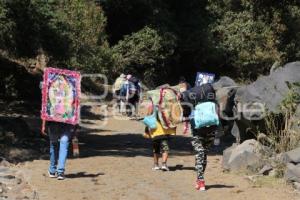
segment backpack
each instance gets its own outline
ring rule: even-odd
[[[217,113],[217,107],[216,103],[212,102],[202,102],[204,103],[199,103],[195,108],[195,109],[192,113],[192,117],[193,119],[191,120],[192,126],[194,129],[198,129],[206,127],[214,126],[218,126],[220,124],[219,117]]]
[[[113,90],[116,91],[117,91],[121,90],[122,86],[123,85],[125,81],[124,78],[118,77],[115,82],[113,86]]]
[[[158,108],[154,107],[153,112],[151,115],[144,117],[143,122],[148,128],[152,129],[156,129],[157,127],[157,109]]]
[[[120,91],[120,96],[124,98],[126,97],[127,93],[127,86],[128,84],[126,80],[122,85]]]
[[[153,104],[158,106],[158,116],[159,120],[161,123],[162,127],[166,129],[173,128],[177,127],[177,124],[180,123],[182,118],[183,112],[179,99],[179,93],[175,90],[171,88],[167,87],[157,90],[147,91],[147,95],[152,98]]]
[[[129,80],[129,91],[130,95],[139,94],[140,87],[139,84],[139,79],[138,79],[135,77],[131,77]]]

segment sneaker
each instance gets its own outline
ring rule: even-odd
[[[65,178],[64,173],[58,173],[57,179],[60,180],[64,180]]]
[[[202,178],[202,180],[197,180],[195,188],[197,189],[195,190],[205,191],[206,190],[205,187],[205,182]]]
[[[161,168],[163,171],[169,171],[169,169],[166,164],[163,164]]]
[[[154,171],[160,170],[160,167],[157,165],[156,165],[151,169]]]
[[[56,178],[56,173],[52,173],[49,171],[48,170],[48,174],[50,178]]]

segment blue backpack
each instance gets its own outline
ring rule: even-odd
[[[192,114],[193,119],[191,120],[193,128],[198,129],[205,127],[214,126],[218,126],[220,122],[219,119],[217,112],[217,107],[216,103],[212,102],[203,102],[205,103],[200,103],[196,105],[195,109]]]
[[[145,125],[151,129],[156,129],[157,127],[157,109],[154,105],[153,113],[151,115],[144,117],[143,122]]]

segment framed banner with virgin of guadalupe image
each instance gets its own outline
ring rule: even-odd
[[[48,121],[52,121],[66,123],[75,125],[79,123],[80,113],[80,97],[81,91],[80,87],[81,81],[81,76],[80,72],[67,70],[52,68],[45,68],[42,89],[42,105],[41,116],[42,120]]]
[[[203,72],[198,72],[196,77],[195,86],[198,86],[209,83],[213,83],[215,79],[215,74],[211,73]]]

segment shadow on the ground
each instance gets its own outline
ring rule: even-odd
[[[124,133],[118,133],[111,135],[106,135],[86,134],[79,136],[80,148],[80,157],[106,156],[129,157],[144,156],[148,157],[152,157],[152,144],[151,140],[143,138],[142,134]],[[170,139],[169,145],[170,143],[170,156],[176,156],[191,155],[192,153],[191,149],[190,138],[181,136],[175,136]]]
[[[77,173],[72,174],[68,174],[64,175],[67,177],[65,178],[71,178],[69,179],[76,178],[95,178],[101,175],[101,176],[106,174],[102,173],[92,174],[88,174],[85,172],[79,172]]]
[[[233,188],[236,186],[228,185],[219,184],[215,184],[213,185],[207,185],[205,186],[207,190],[212,189],[216,189],[229,188]]]
[[[91,112],[87,113],[87,111],[85,114],[81,116],[81,120],[104,120],[106,117],[103,115],[99,114],[95,114]]]
[[[190,170],[194,171],[196,169],[193,167],[185,167],[182,165],[177,165],[175,166],[169,166],[169,170],[171,171],[186,170]]]
[[[81,120],[81,123],[84,124],[91,125],[95,125],[97,123],[85,120]]]
[[[43,137],[40,133],[40,119],[31,116],[15,115],[11,115],[5,116],[0,116],[0,157],[4,157],[8,161],[12,163],[16,163],[20,162],[29,161],[41,158],[39,157],[47,152],[49,143],[46,137]],[[28,125],[30,122],[30,126]]]
[[[39,159],[49,159],[49,144],[48,137],[40,135],[41,121],[37,115],[15,115],[3,113],[5,115],[0,117],[0,146],[2,150],[0,155],[9,161],[14,163],[34,160]],[[102,129],[97,126],[93,126],[96,128],[89,128],[81,127],[79,134],[80,157],[110,156],[121,157],[134,157],[139,156],[152,157],[152,144],[151,140],[143,138],[142,134],[121,132],[117,133],[107,130]],[[191,137],[180,135],[172,137],[169,143],[170,145],[170,157],[192,155],[194,154],[191,144]],[[222,146],[215,148],[210,151],[209,155],[221,155],[226,146]],[[184,166],[181,169],[177,166],[173,170],[185,170]],[[70,145],[70,157],[72,157],[72,145]],[[94,123],[89,121],[87,122]]]
[[[93,129],[84,128],[79,136],[80,148],[80,157],[106,156],[129,157],[141,156],[152,157],[152,141],[143,137],[141,132],[140,134],[134,133],[122,133],[124,132],[103,135],[99,134],[92,134],[98,131]],[[170,156],[178,156],[193,155],[194,153],[191,143],[191,137],[180,135],[175,135],[177,136],[172,136],[169,142],[170,150]],[[209,152],[209,155],[222,155],[224,149],[231,145],[228,143],[223,143],[222,145],[216,146],[212,146]],[[180,170],[180,166],[176,166],[175,170]],[[101,132],[103,131],[108,132],[111,130],[98,130]]]

